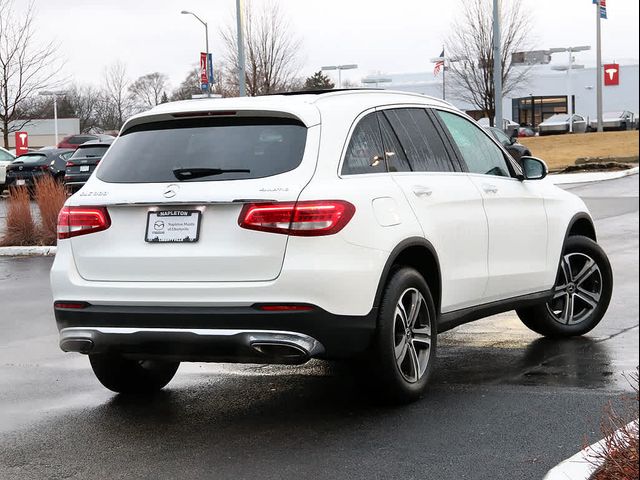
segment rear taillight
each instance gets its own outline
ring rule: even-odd
[[[355,213],[355,208],[351,203],[340,200],[323,200],[321,201],[309,201],[255,204],[248,204],[243,207],[238,222],[241,227],[247,229],[298,236],[318,236],[336,234],[348,223]]]
[[[70,167],[75,166],[75,163],[71,161],[67,161],[66,163],[66,167]]]
[[[109,215],[105,207],[63,207],[59,214],[57,229],[58,239],[66,239],[72,237],[106,230],[111,224]]]

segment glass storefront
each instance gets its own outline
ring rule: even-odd
[[[534,128],[552,115],[560,113],[567,113],[567,96],[529,96],[513,99],[512,102],[513,114],[512,118],[521,125],[528,125]],[[575,113],[575,95],[573,97],[573,113]]]

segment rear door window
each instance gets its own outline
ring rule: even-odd
[[[302,161],[306,141],[307,129],[301,122],[291,119],[259,117],[245,118],[223,118],[187,119],[152,123],[136,126],[124,132],[117,141],[112,144],[102,162],[97,175],[103,181],[117,183],[159,183],[181,181],[212,181],[262,178],[279,174],[295,169]]]
[[[353,131],[346,153],[342,169],[342,174],[346,175],[353,174],[362,174],[386,172],[386,167],[384,159],[384,150],[379,123],[375,112],[367,115],[360,120]]]
[[[384,150],[389,172],[400,172],[411,171],[411,168],[407,159],[404,148],[400,143],[391,125],[385,116],[378,112],[378,118],[382,134]]]
[[[397,109],[385,110],[384,114],[389,120],[403,147],[412,170],[423,172],[446,172],[455,171],[444,143],[435,126],[424,109],[418,108]]]

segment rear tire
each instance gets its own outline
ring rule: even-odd
[[[128,359],[116,354],[94,354],[88,356],[95,375],[103,386],[117,393],[152,393],[160,390],[169,383],[174,376],[179,366],[179,362],[169,362],[150,360],[141,361]]]
[[[556,280],[553,299],[544,304],[516,310],[519,317],[526,326],[535,332],[548,337],[568,337],[582,335],[592,330],[600,322],[607,310],[612,295],[613,277],[611,267],[606,254],[599,245],[588,237],[580,236],[568,237],[562,256]]]
[[[434,368],[437,343],[437,319],[435,305],[428,286],[421,274],[413,268],[403,267],[392,272],[383,293],[379,311],[377,332],[368,359],[369,386],[380,399],[394,403],[407,403],[418,399],[425,390]]]

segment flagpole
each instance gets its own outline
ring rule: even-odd
[[[596,31],[597,37],[596,41],[597,71],[597,87],[596,91],[597,99],[597,132],[603,132],[603,94],[602,90],[603,78],[603,72],[601,50],[601,1],[598,0],[596,4]]]
[[[443,68],[442,66],[443,73],[442,77],[443,75],[442,82],[443,80],[442,89],[442,96],[443,100],[446,100],[445,89],[445,80],[446,64],[446,60],[445,47],[443,44]]]

